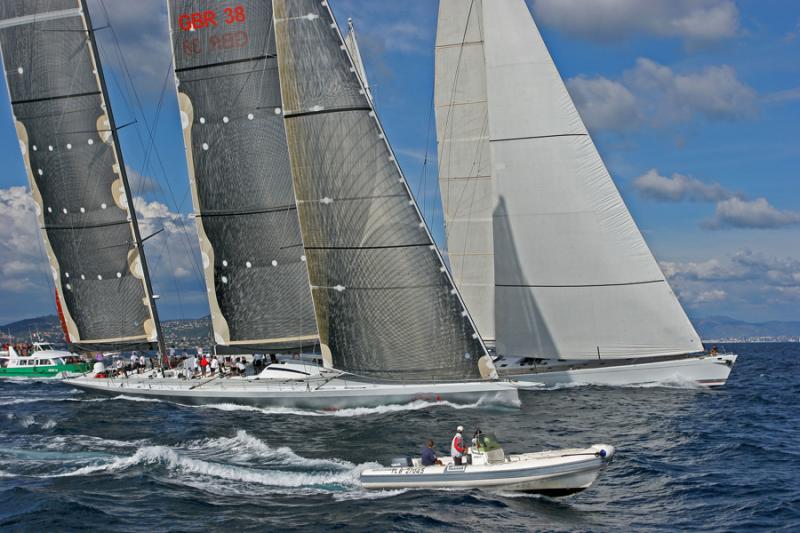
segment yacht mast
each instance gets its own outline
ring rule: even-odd
[[[148,299],[156,330],[159,355],[159,366],[163,366],[163,360],[167,354],[161,323],[159,318],[146,259],[144,245],[137,220],[134,204],[123,156],[109,94],[105,79],[98,47],[90,14],[86,0],[80,0],[81,7],[86,21],[88,34],[92,50],[103,97],[106,101],[106,111],[109,121],[109,127],[115,147],[120,170],[120,174],[126,199],[129,206],[129,212],[134,239],[134,245],[138,251]]]

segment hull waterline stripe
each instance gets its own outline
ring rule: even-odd
[[[620,283],[598,284],[587,284],[565,285],[547,285],[525,284],[495,284],[495,287],[500,287],[513,288],[517,287],[544,288],[572,288],[595,287],[629,286],[660,283],[664,283],[666,280],[652,280],[648,281],[632,282]]]

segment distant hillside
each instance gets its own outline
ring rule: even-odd
[[[60,344],[64,342],[64,336],[57,316],[53,315],[27,319],[0,326],[0,338],[6,339],[9,334],[18,341],[29,341],[37,332],[41,340]],[[210,342],[210,320],[208,316],[196,319],[170,320],[163,322],[164,336],[168,345],[183,348],[187,348],[199,345],[208,346]]]
[[[800,337],[800,321],[772,321],[760,323],[751,323],[724,316],[713,316],[704,318],[694,318],[692,321],[703,339],[728,339],[732,338],[743,339],[754,337]]]

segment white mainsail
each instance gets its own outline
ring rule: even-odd
[[[524,0],[482,3],[485,63],[484,72],[472,76],[486,76],[492,175],[496,193],[475,196],[492,213],[494,264],[496,347],[499,354],[566,359],[609,359],[673,355],[702,351],[700,340],[636,226],[593,143],[552,60]],[[457,10],[474,10],[480,2],[452,0],[446,4]],[[444,139],[440,136],[440,146],[450,141],[446,131]]]
[[[460,291],[484,340],[491,344],[495,342],[494,289],[494,253],[492,212],[497,198],[492,172],[489,146],[488,115],[482,19],[482,0],[440,0],[436,46],[435,109],[437,128],[439,167],[439,180],[443,206],[450,267]]]

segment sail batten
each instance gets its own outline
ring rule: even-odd
[[[271,1],[251,0],[225,6],[214,0],[169,0],[175,71],[195,217],[201,249],[215,341],[219,347],[239,351],[272,351],[315,346],[318,340],[290,170],[283,120],[285,112],[280,93]],[[200,15],[214,13],[214,25]]]
[[[326,2],[307,0],[274,0],[276,31],[282,95],[286,113],[286,129],[301,225],[323,355],[329,366],[371,378],[406,380],[441,380],[474,379],[494,375],[493,367],[443,263],[388,144],[361,79]]]
[[[148,290],[146,267],[137,242],[137,228],[122,167],[122,156],[112,131],[113,121],[104,89],[86,15],[80,0],[52,0],[46,3],[9,0],[0,4],[0,40],[7,84],[22,155],[37,212],[37,216],[56,290],[57,306],[68,341],[76,350],[110,350],[152,348],[157,340],[156,314]]]

